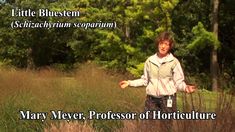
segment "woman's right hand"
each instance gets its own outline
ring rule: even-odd
[[[125,80],[120,82],[119,83],[120,88],[124,89],[129,86],[129,82]]]

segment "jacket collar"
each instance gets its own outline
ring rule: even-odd
[[[174,60],[174,56],[170,53],[166,56],[164,58],[160,58],[162,59],[162,62],[159,61],[160,59],[157,54],[157,53],[153,55],[149,58],[149,61],[158,66],[158,67],[163,63],[169,62]]]

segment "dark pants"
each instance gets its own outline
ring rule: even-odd
[[[170,97],[172,100],[172,107],[167,107],[167,101],[169,98],[169,96],[164,96],[161,98],[157,98],[147,95],[145,103],[145,111],[158,111],[158,110],[165,113],[171,112],[175,112],[177,110],[176,101],[176,94],[172,95],[170,95]],[[158,130],[160,131],[164,131],[169,132],[173,131],[173,121],[172,119],[170,120],[161,120],[153,121],[152,119],[151,123],[147,123],[150,125],[156,125],[154,124],[152,123],[154,122],[159,122],[160,127],[159,128]],[[150,116],[150,120],[152,117],[153,116]],[[148,126],[151,127],[153,126]]]
[[[176,111],[177,108],[176,103],[176,94],[172,95],[170,95],[170,98],[173,100],[172,105],[172,107],[167,107],[167,101],[169,97],[169,96],[164,96],[161,98],[157,98],[147,95],[145,103],[145,111],[148,111],[159,110],[163,112],[172,112]]]

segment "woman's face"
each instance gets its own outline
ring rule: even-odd
[[[164,40],[160,42],[158,46],[158,50],[161,57],[163,57],[167,55],[170,49],[170,42],[168,40]]]

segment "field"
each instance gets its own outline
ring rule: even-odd
[[[106,112],[110,110],[114,112],[142,112],[144,107],[145,93],[145,88],[128,88],[124,90],[118,87],[118,81],[125,79],[130,79],[130,77],[111,73],[93,64],[85,64],[78,67],[78,69],[70,73],[64,73],[48,68],[43,69],[36,71],[28,71],[13,69],[0,69],[0,76],[0,131],[83,131],[160,131],[157,127],[157,125],[150,128],[145,125],[147,121],[133,120],[134,121],[114,120],[83,120],[66,122],[68,121],[58,121],[47,119],[43,122],[40,120],[19,120],[20,116],[19,110],[29,110],[35,112],[46,112],[50,113],[51,110],[62,110],[66,112],[84,112],[85,116],[87,115],[89,110],[94,110],[98,112]],[[215,93],[204,90],[200,90],[190,95],[186,95],[183,93],[179,93],[177,97],[178,101],[178,108],[182,111],[189,111],[194,110],[204,112],[216,112],[217,115],[216,120],[207,120],[201,121],[199,120],[189,121],[180,120],[175,123],[173,131],[202,131],[226,131],[230,132],[235,130],[234,125],[235,116],[234,113],[235,109],[234,108],[235,104],[232,95],[223,93]]]

